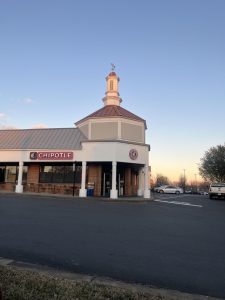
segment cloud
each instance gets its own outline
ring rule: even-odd
[[[0,128],[1,130],[8,129],[16,129],[18,128],[13,125],[7,124],[8,118],[8,117],[5,113],[1,112],[0,113]]]
[[[40,129],[47,128],[49,127],[45,124],[43,124],[39,123],[41,124],[36,124],[31,127],[34,129]]]
[[[7,120],[7,115],[5,113],[1,112],[0,113],[0,128],[2,128],[6,126]]]
[[[5,120],[7,117],[8,116],[4,113],[0,112],[0,120]]]
[[[30,98],[26,98],[25,100],[24,98],[24,103],[29,104],[33,102],[34,101]]]
[[[26,104],[24,105],[28,104],[28,105],[32,103],[33,103],[33,99],[29,97],[28,98],[18,99],[18,101],[17,102],[21,104]]]
[[[13,129],[18,129],[18,128],[12,125],[8,125],[0,124],[0,128],[1,130],[5,130],[8,129],[6,130]]]

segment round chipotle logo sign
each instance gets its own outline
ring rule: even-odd
[[[129,156],[132,160],[136,160],[138,156],[138,151],[135,149],[131,149],[129,152]]]

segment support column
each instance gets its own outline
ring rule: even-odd
[[[79,196],[82,197],[86,197],[87,195],[87,190],[85,189],[86,181],[86,161],[82,161],[82,176],[81,185],[81,189],[79,191]]]
[[[149,174],[148,165],[145,165],[144,170],[145,177],[144,184],[144,198],[150,198],[151,194],[150,196],[149,181]]]
[[[138,180],[138,188],[137,195],[139,196],[143,196],[143,176],[144,172],[143,168],[141,168],[139,169]]]
[[[116,188],[116,182],[117,166],[117,162],[113,161],[112,164],[112,189],[110,191],[110,198],[115,199],[119,198],[118,197],[118,190]]]
[[[21,160],[19,163],[19,168],[18,179],[15,191],[17,193],[23,193],[22,177],[23,173],[23,163]]]

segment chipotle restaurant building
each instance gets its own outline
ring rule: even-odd
[[[28,192],[76,195],[81,197],[92,196],[103,196],[115,199],[124,196],[142,196],[150,199],[149,180],[149,153],[150,147],[145,142],[145,132],[147,128],[145,120],[121,107],[121,100],[118,90],[119,78],[113,70],[106,78],[106,92],[103,100],[104,104],[102,108],[78,121],[73,128],[58,128],[11,130],[0,130],[0,190],[14,191],[18,193]]]

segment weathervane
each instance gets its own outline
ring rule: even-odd
[[[115,65],[114,63],[111,63],[111,68],[112,66],[111,70],[114,71],[116,66]]]

